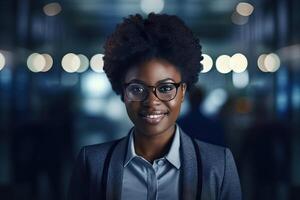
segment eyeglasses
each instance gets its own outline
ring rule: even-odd
[[[134,82],[130,83],[124,84],[125,92],[126,97],[131,101],[145,101],[148,97],[150,92],[150,88],[156,97],[160,100],[166,102],[166,101],[170,101],[176,97],[178,88],[182,83],[183,82],[175,83],[160,83],[159,85],[155,86],[148,86],[142,83],[139,83]]]

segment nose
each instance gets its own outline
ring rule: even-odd
[[[148,96],[147,97],[143,102],[144,105],[152,106],[153,105],[158,105],[162,102],[156,97],[155,92],[154,90],[149,90]]]

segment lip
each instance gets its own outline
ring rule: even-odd
[[[152,111],[150,112],[144,111],[140,113],[141,118],[147,123],[153,125],[159,124],[168,113],[169,112],[161,111]]]

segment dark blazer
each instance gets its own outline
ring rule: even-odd
[[[117,143],[113,141],[111,142],[83,147],[80,152],[74,168],[70,182],[68,194],[68,200],[102,200],[106,189],[106,197],[110,200],[120,199],[122,187],[123,164],[127,149],[128,136],[123,138]],[[238,175],[233,157],[229,149],[221,147],[195,140],[199,147],[200,153],[202,175],[201,200],[241,200],[241,190]],[[180,145],[181,157],[181,192],[184,200],[192,200],[196,199],[196,195],[199,184],[197,184],[198,171],[197,168],[197,157],[196,152],[190,137],[180,130],[180,135],[181,141]],[[104,164],[106,157],[109,151],[111,148],[111,161]],[[103,183],[103,177],[105,177],[105,183]],[[112,148],[113,144],[116,147]]]

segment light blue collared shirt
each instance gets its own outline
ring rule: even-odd
[[[121,200],[131,200],[135,199],[142,200],[163,200],[167,199],[178,200],[179,198],[179,189],[180,166],[181,166],[179,149],[180,147],[180,136],[179,129],[176,124],[175,130],[176,129],[174,137],[169,151],[164,157],[154,160],[153,164],[152,164],[142,157],[136,154],[134,146],[133,131],[131,131],[129,138],[128,149],[124,166],[123,180]]]

